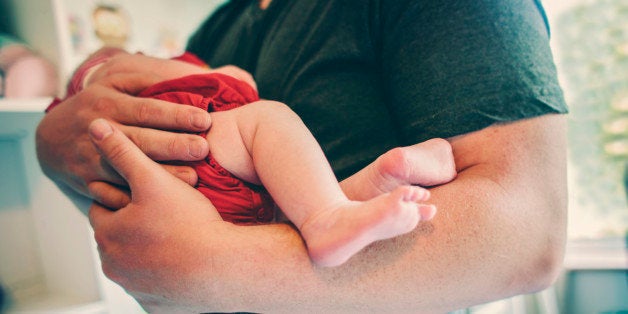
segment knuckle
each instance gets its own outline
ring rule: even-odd
[[[184,152],[187,157],[198,158],[202,158],[206,156],[209,152],[209,146],[207,141],[203,137],[195,135],[186,135],[186,143],[184,148],[179,149],[180,152]]]
[[[140,101],[137,105],[137,107],[135,111],[135,122],[139,124],[145,124],[149,122],[153,119],[154,119],[155,114],[155,110],[153,106],[149,103],[145,101]]]
[[[101,268],[104,275],[111,280],[115,282],[117,282],[118,277],[117,277],[115,272],[114,272],[112,267],[107,263],[103,263],[105,262],[101,263]],[[103,254],[101,253],[100,255],[102,256]]]
[[[174,122],[178,125],[189,125],[190,123],[189,115],[193,112],[193,107],[187,106],[175,106],[173,109]]]
[[[170,138],[167,143],[166,150],[169,156],[173,156],[174,157],[181,154],[181,150],[178,148],[183,147],[187,146],[186,145],[180,141],[179,137],[174,136]]]
[[[119,284],[119,285],[123,285],[125,284],[125,280],[124,276],[121,275],[114,266],[106,262],[102,262],[101,268],[103,272],[104,275],[111,280]]]
[[[132,131],[127,134],[128,137],[139,149],[145,153],[149,153],[151,147],[150,144],[151,143],[150,138],[149,130],[143,128],[139,128]]]
[[[95,241],[98,246],[98,250],[102,253],[106,253],[108,248],[105,234],[96,229],[95,231],[94,229],[94,237]],[[90,218],[94,219],[93,218],[93,215],[90,211]]]
[[[107,236],[100,232],[95,232],[94,237],[97,245],[97,249],[101,260],[101,269],[106,277],[119,284],[124,284],[126,279],[123,275],[124,269],[120,267],[125,263],[123,254],[119,254],[119,250],[115,249],[115,245],[111,244]]]
[[[126,145],[120,144],[115,144],[110,147],[107,152],[107,155],[109,159],[110,160],[115,164],[121,165],[125,163],[126,158],[129,154],[130,153],[130,149]]]
[[[106,116],[110,116],[110,111],[114,110],[116,102],[111,97],[94,94],[98,92],[94,89],[92,89],[93,93],[94,93],[93,97],[91,97],[92,110],[96,112],[101,114],[101,116],[104,112]],[[88,97],[91,95],[87,95]]]

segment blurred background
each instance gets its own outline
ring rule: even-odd
[[[0,313],[143,313],[139,306],[118,287],[102,275],[87,221],[40,171],[34,156],[33,132],[52,96],[60,93],[72,72],[89,54],[103,45],[114,45],[160,57],[170,57],[183,52],[187,38],[202,21],[224,1],[218,0],[136,0],[132,1],[60,0],[0,0],[0,184]],[[551,29],[551,42],[560,78],[570,110],[569,121],[569,241],[563,276],[555,286],[538,294],[518,297],[460,311],[471,313],[628,313],[628,256],[626,242],[628,232],[628,0],[544,0]]]

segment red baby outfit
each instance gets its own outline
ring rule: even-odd
[[[268,223],[274,220],[274,201],[263,187],[245,182],[234,176],[216,162],[210,153],[205,161],[186,163],[195,169],[198,175],[197,189],[210,199],[224,220],[238,224],[247,224]],[[208,111],[223,111],[235,108],[259,100],[257,93],[253,88],[244,82],[229,76],[217,73],[211,73],[188,76],[155,84],[142,92],[139,96],[163,100],[175,103],[195,106]],[[66,99],[82,90],[84,77],[91,67],[107,61],[112,56],[108,52],[85,61],[77,70],[68,85]],[[205,63],[194,55],[187,53],[174,59],[206,67]],[[49,112],[63,100],[55,98],[45,111]],[[198,134],[203,137],[207,134]]]
[[[198,184],[197,189],[210,199],[224,220],[239,224],[269,223],[274,219],[274,202],[264,188],[245,182],[231,174],[213,159],[211,154],[203,161],[190,163],[198,173]],[[247,84],[230,76],[217,73],[193,75],[156,84],[143,91],[139,96],[153,98],[181,104],[192,105],[208,111],[226,111],[260,99],[255,90]]]

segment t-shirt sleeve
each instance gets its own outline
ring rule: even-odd
[[[549,33],[543,10],[538,2],[531,0],[422,1],[383,1],[380,7],[381,51],[381,63],[390,111],[401,128],[402,137],[409,143],[421,141],[433,137],[448,137],[481,129],[497,122],[507,122],[552,113],[563,113],[567,112],[549,45]]]

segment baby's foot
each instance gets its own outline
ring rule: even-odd
[[[425,187],[434,186],[446,183],[454,179],[456,175],[455,165],[452,148],[449,142],[443,139],[436,138],[414,145],[393,149],[384,154],[380,159],[376,169],[382,180],[396,182],[398,187],[400,184],[415,185],[419,185]]]
[[[410,146],[394,148],[384,154],[368,166],[341,183],[344,192],[353,200],[367,200],[383,193],[389,192],[402,185],[418,185],[426,187],[443,184],[455,179],[456,171],[451,145],[445,139],[432,139],[421,143]]]
[[[418,203],[429,199],[429,191],[420,187],[402,186],[389,193],[386,193],[366,202],[350,202],[329,210],[317,214],[306,221],[301,227],[301,233],[306,242],[310,256],[317,265],[329,267],[340,265],[366,246],[373,242],[394,237],[412,231],[421,220],[430,220],[434,215],[437,209],[432,205],[424,205]]]

